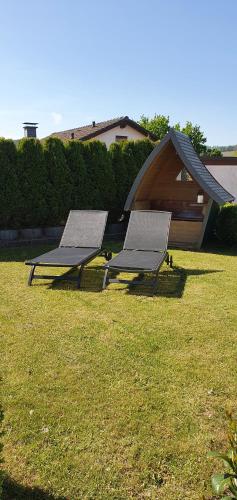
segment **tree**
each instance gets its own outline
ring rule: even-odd
[[[83,155],[84,144],[80,141],[72,140],[65,144],[65,151],[67,162],[68,167],[70,171],[70,175],[72,186],[71,209],[85,209],[89,208],[88,204],[87,185],[87,173],[85,161]]]
[[[17,227],[19,220],[20,194],[16,169],[17,159],[17,154],[15,145],[13,141],[0,138],[0,208],[1,206],[0,215],[0,228],[8,228]]]
[[[84,143],[84,158],[86,162],[88,185],[88,198],[91,208],[100,210],[103,209],[110,210],[114,207],[115,201],[115,182],[113,170],[110,156],[104,143],[95,140]]]
[[[188,135],[191,141],[194,148],[198,155],[201,155],[205,153],[207,148],[205,144],[207,140],[204,135],[204,133],[200,130],[200,126],[196,125],[194,125],[189,121],[187,121],[186,124],[181,130],[184,134]]]
[[[128,193],[130,189],[138,172],[139,168],[137,165],[136,157],[135,152],[135,141],[129,140],[130,141],[125,141],[121,143],[122,150],[125,167],[127,171],[127,180],[128,182],[127,187]]]
[[[126,165],[124,161],[124,157],[121,143],[112,143],[110,146],[109,152],[115,180],[116,195],[115,196],[115,207],[119,212],[123,210],[124,204],[126,200],[128,185],[128,173]]]
[[[19,212],[22,224],[26,227],[34,227],[38,225],[42,225],[46,222],[48,213],[47,200],[47,183],[48,179],[47,170],[44,158],[43,149],[39,140],[32,138],[24,138],[19,141],[17,149],[17,173],[21,196],[21,205],[19,208]]]
[[[173,128],[180,131],[189,136],[190,139],[194,148],[199,155],[204,154],[207,148],[205,144],[207,140],[203,133],[198,125],[193,125],[191,121],[187,121],[183,129],[179,123],[172,125]],[[139,123],[148,130],[152,132],[156,135],[158,140],[160,140],[164,137],[171,127],[170,123],[169,116],[155,114],[153,118],[149,118],[143,115],[141,117]]]
[[[72,188],[70,171],[67,164],[64,144],[59,138],[50,137],[45,140],[44,147],[44,155],[48,170],[49,187],[48,192],[49,218],[47,222],[51,224],[64,224],[67,218],[71,206]]]
[[[223,157],[222,153],[220,149],[216,147],[212,147],[214,148],[207,148],[205,152],[205,156],[211,158],[221,158]]]
[[[169,130],[170,127],[169,116],[155,114],[153,118],[150,119],[144,115],[141,115],[140,119],[138,123],[146,129],[156,135],[157,139],[157,140],[161,140],[166,134]]]
[[[148,139],[143,139],[145,140],[136,140],[134,144],[134,154],[136,163],[136,167],[137,173],[139,172],[147,158],[150,154],[154,148],[155,144]]]

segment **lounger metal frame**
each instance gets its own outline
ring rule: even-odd
[[[78,290],[80,288],[82,273],[85,266],[89,263],[96,257],[100,255],[104,257],[108,261],[108,254],[107,250],[103,250],[99,249],[97,253],[94,253],[91,257],[87,259],[82,263],[77,266],[73,266],[64,264],[46,264],[42,263],[32,264],[27,264],[32,266],[30,272],[28,279],[28,286],[31,286],[33,279],[55,280],[66,281],[76,281]],[[70,276],[68,272],[65,277],[65,275],[43,275],[35,274],[36,267],[45,267],[68,268],[72,273],[78,270],[77,276]]]
[[[103,230],[103,234],[101,236],[100,247],[93,249],[96,250],[92,254],[85,258],[81,258],[80,262],[76,265],[69,264],[60,262],[61,263],[53,262],[54,263],[46,262],[36,262],[26,261],[25,264],[31,266],[27,284],[31,286],[33,279],[53,280],[68,281],[75,281],[77,284],[77,288],[80,288],[82,274],[84,267],[99,255],[103,256],[108,261],[111,257],[111,252],[101,248],[105,227],[107,219],[107,214],[105,218]],[[57,275],[39,274],[35,274],[36,267],[64,268],[68,268],[70,271],[65,274],[67,275]],[[69,217],[73,211],[71,211],[61,239],[61,243],[62,242],[67,224],[69,224]],[[71,271],[73,273],[78,270],[77,276],[70,276]],[[70,248],[83,248],[79,246],[70,246]]]
[[[152,250],[152,253],[164,254],[163,258],[159,264],[158,268],[154,270],[142,268],[121,267],[111,266],[110,267],[109,263],[104,266],[105,270],[103,282],[103,291],[109,283],[127,284],[131,286],[135,285],[144,285],[151,286],[153,294],[154,294],[157,288],[158,280],[158,275],[161,267],[164,262],[173,269],[173,257],[168,253],[167,248],[168,243],[169,225],[168,227],[166,243],[166,248],[162,251],[157,250]],[[109,278],[109,271],[112,273],[126,273],[137,274],[141,275],[141,279],[136,280],[132,280],[113,278]],[[149,280],[143,280],[145,274],[149,274],[153,275],[153,279]],[[128,226],[126,238],[125,237],[124,250],[125,248],[127,235],[128,235],[129,226]],[[146,212],[144,211],[138,211],[141,212]],[[131,252],[134,250],[130,250]]]
[[[173,269],[173,257],[166,252],[163,259],[160,264],[158,268],[154,271],[144,269],[128,268],[121,268],[109,266],[105,265],[105,270],[103,282],[103,289],[105,289],[109,283],[116,283],[127,284],[131,286],[136,285],[145,285],[153,287],[153,293],[155,293],[157,287],[158,279],[158,275],[161,267],[164,262]],[[121,272],[134,274],[138,273],[141,275],[141,279],[137,280],[130,280],[114,278],[109,278],[108,275],[109,271],[121,273]],[[144,274],[150,274],[154,275],[154,278],[150,280],[143,280]]]

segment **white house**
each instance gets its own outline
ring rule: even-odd
[[[127,116],[123,117],[117,118],[102,122],[97,123],[93,120],[92,124],[72,129],[51,134],[51,137],[57,137],[63,140],[72,139],[78,139],[83,141],[95,139],[105,143],[108,149],[111,143],[126,140],[134,140],[148,138],[154,141],[157,139],[155,135],[147,130],[136,122],[132,120]]]
[[[207,168],[216,180],[229,192],[233,195],[235,199],[234,202],[237,203],[237,157],[224,157],[219,159],[211,158],[204,158],[203,161]]]

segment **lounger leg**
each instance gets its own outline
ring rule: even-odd
[[[155,275],[154,283],[152,293],[154,295],[157,289],[158,279],[159,269],[158,269]]]
[[[84,268],[83,264],[80,268],[78,273],[77,286],[78,290],[80,288],[82,273]]]
[[[34,265],[30,267],[32,268],[31,269],[29,275],[28,282],[28,286],[31,286],[32,281],[34,277],[34,273],[35,269],[36,266]]]
[[[107,284],[107,277],[109,269],[108,268],[106,269],[105,270],[103,281],[102,289],[104,290],[106,288]]]

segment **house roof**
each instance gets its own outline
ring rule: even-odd
[[[206,166],[209,171],[215,178],[225,189],[233,194],[235,203],[237,203],[237,158],[231,158],[232,161],[229,162],[230,157],[222,158],[210,161],[206,160],[205,162]],[[225,162],[219,161],[221,160],[225,160]]]
[[[144,175],[154,161],[160,154],[169,141],[171,141],[176,151],[183,163],[186,169],[204,191],[208,194],[210,198],[217,202],[218,204],[222,204],[226,202],[234,201],[234,196],[231,194],[219,183],[202,162],[194,149],[188,136],[174,129],[170,129],[170,130],[157,146],[154,149],[148,157],[137,176],[131,189],[125,204],[125,210],[130,210],[136,192]]]
[[[212,157],[212,158],[203,156],[205,157],[202,157],[202,160],[205,165],[225,165],[223,166],[232,165],[236,165],[236,169],[237,167],[237,157],[227,157],[227,156],[219,158]]]
[[[131,120],[128,116],[125,116],[101,122],[92,122],[92,124],[64,131],[52,133],[51,136],[59,138],[63,140],[72,138],[72,134],[74,134],[74,139],[87,140],[94,138],[100,134],[119,126],[123,129],[127,125],[129,125],[147,137],[154,141],[158,138],[152,133],[140,125],[135,121]]]

